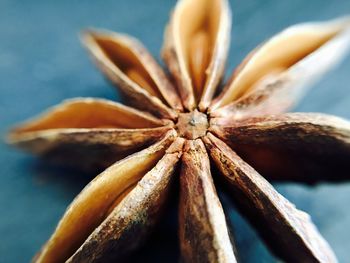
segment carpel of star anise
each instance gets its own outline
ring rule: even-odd
[[[337,117],[314,113],[283,113],[295,104],[307,86],[321,76],[341,59],[350,46],[350,20],[345,18],[324,22],[295,25],[281,32],[254,50],[235,71],[221,92],[217,92],[224,70],[230,40],[231,13],[226,0],[179,0],[166,31],[162,55],[175,82],[172,82],[142,44],[131,36],[105,31],[88,31],[83,34],[82,41],[101,70],[112,83],[116,84],[132,107],[101,99],[81,98],[66,101],[13,130],[9,135],[9,141],[22,148],[66,164],[82,166],[86,169],[105,168],[73,201],[64,214],[53,234],[34,259],[35,262],[103,262],[122,259],[141,245],[160,218],[175,183],[180,183],[179,224],[179,235],[182,260],[188,262],[237,262],[237,254],[211,174],[216,173],[225,181],[234,202],[276,255],[287,262],[336,262],[336,257],[307,214],[301,211],[278,193],[268,181],[294,181],[310,184],[326,181],[341,181],[349,179],[350,162],[350,122]]]

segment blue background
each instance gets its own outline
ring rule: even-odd
[[[133,0],[124,1],[116,0],[92,1],[62,0],[58,1],[38,0],[0,0],[0,131],[3,136],[8,128],[15,123],[36,114],[51,105],[56,104],[64,99],[79,96],[90,96],[120,100],[115,92],[94,67],[80,44],[77,35],[80,30],[90,26],[105,28],[130,34],[140,39],[158,59],[163,37],[163,29],[168,19],[169,12],[176,1],[154,0],[141,1]],[[28,262],[52,232],[66,207],[92,176],[51,166],[34,157],[0,144],[0,166],[1,172],[0,195],[0,262]],[[252,48],[287,26],[298,22],[328,19],[350,13],[350,1],[310,0],[238,0],[230,2],[233,12],[233,24],[232,41],[227,71],[227,76]],[[315,223],[334,249],[341,262],[347,262],[350,246],[350,211],[349,207],[350,193],[350,183],[338,185],[320,185],[312,188],[298,185],[277,185],[278,190],[301,209],[307,211],[312,217]],[[297,108],[297,111],[315,111],[334,114],[350,119],[350,56],[343,64],[324,78],[305,98]],[[177,262],[176,215],[175,201],[167,216],[160,225],[157,233],[134,259],[142,259],[145,263],[155,257],[155,262],[168,261]],[[247,224],[223,198],[227,212],[234,227],[238,248],[243,262],[274,262],[273,258]]]

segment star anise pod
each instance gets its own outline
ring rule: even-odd
[[[327,243],[321,236],[307,214],[301,211],[279,194],[268,181],[295,181],[310,184],[326,181],[341,181],[349,178],[350,162],[350,123],[337,117],[314,113],[285,113],[297,100],[308,85],[322,75],[343,56],[350,43],[350,19],[339,19],[327,22],[295,25],[281,32],[254,50],[236,70],[222,90],[218,89],[223,73],[229,45],[231,18],[230,9],[226,0],[205,1],[199,0],[182,0],[177,3],[166,31],[162,54],[173,79],[169,78],[140,42],[126,35],[103,31],[89,31],[82,36],[83,42],[101,70],[121,91],[133,108],[102,99],[82,98],[66,101],[13,130],[10,135],[10,142],[27,150],[71,164],[79,164],[91,169],[99,167],[107,168],[84,188],[67,209],[52,236],[35,258],[34,262],[96,262],[122,258],[140,246],[155,225],[165,207],[174,182],[180,181],[179,234],[182,259],[187,262],[237,262],[233,239],[212,179],[212,174],[223,179],[236,205],[257,230],[268,245],[281,259],[291,262],[336,262],[336,257]]]

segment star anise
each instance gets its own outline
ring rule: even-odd
[[[223,73],[229,45],[231,16],[227,1],[182,0],[177,3],[166,31],[162,55],[174,80],[169,78],[140,42],[129,36],[111,32],[89,31],[82,36],[83,42],[106,77],[118,86],[133,108],[102,99],[80,98],[67,101],[51,109],[39,117],[13,130],[10,135],[11,142],[27,150],[71,164],[80,164],[90,169],[98,167],[107,168],[85,187],[68,208],[52,236],[35,258],[34,262],[96,262],[122,258],[140,245],[158,221],[175,181],[180,181],[179,234],[182,259],[187,262],[236,262],[237,258],[232,238],[212,178],[212,173],[224,181],[236,205],[258,231],[272,250],[283,260],[293,262],[336,262],[336,257],[327,243],[321,236],[307,214],[299,210],[279,194],[268,181],[294,181],[313,184],[323,181],[341,181],[349,178],[350,162],[350,123],[337,117],[312,113],[283,113],[295,104],[306,86],[322,75],[343,56],[350,44],[350,20],[340,19],[328,22],[301,24],[286,29],[254,50],[237,69],[222,90],[218,89]]]

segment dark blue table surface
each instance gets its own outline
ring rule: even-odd
[[[33,1],[17,0],[0,0],[0,126],[1,136],[13,124],[37,113],[50,106],[68,98],[80,96],[101,97],[119,101],[119,97],[91,63],[76,37],[80,30],[90,26],[105,28],[131,34],[140,39],[158,59],[163,37],[163,29],[168,19],[169,12],[176,1],[154,0],[141,1],[133,0],[124,1],[118,0],[91,1],[63,0],[59,1],[37,0]],[[37,158],[15,150],[1,143],[0,148],[0,167],[1,171],[0,196],[0,262],[28,262],[33,255],[50,235],[66,207],[91,177],[74,171],[54,167],[46,164]],[[239,0],[230,2],[233,12],[233,22],[232,43],[228,62],[227,75],[253,47],[288,25],[309,20],[323,20],[350,13],[350,1],[310,0]],[[340,262],[348,262],[350,246],[350,211],[349,207],[350,193],[350,183],[338,185],[320,185],[312,188],[298,185],[276,185],[278,190],[301,209],[307,211],[336,252]],[[350,119],[350,56],[338,68],[331,72],[310,92],[296,109],[298,111],[315,111],[339,115]],[[148,262],[154,257],[155,262],[177,262],[176,217],[175,201],[173,207],[158,228],[158,232],[148,243],[135,258]],[[234,208],[223,200],[231,222],[234,226],[235,236],[243,262],[274,262],[275,260],[244,220],[238,216]]]

